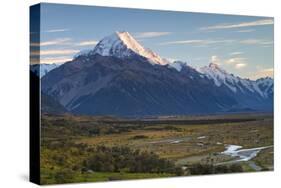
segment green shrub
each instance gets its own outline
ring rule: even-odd
[[[148,136],[144,135],[137,135],[130,138],[133,140],[144,139],[150,138]]]
[[[218,166],[206,164],[196,164],[189,166],[189,168],[188,169],[191,175],[197,175],[214,174],[229,173],[242,172],[243,170],[241,166],[237,164],[225,165],[218,165]]]
[[[84,168],[89,169],[94,171],[105,172],[134,172],[157,173],[175,173],[179,174],[178,170],[172,162],[168,160],[159,158],[159,156],[151,152],[144,151],[142,152],[138,150],[132,150],[127,147],[110,147],[100,146],[95,149],[90,157],[83,162]]]

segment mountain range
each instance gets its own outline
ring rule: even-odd
[[[56,101],[69,112],[74,114],[97,115],[144,116],[149,115],[170,115],[201,114],[222,113],[255,111],[256,112],[273,112],[273,79],[268,77],[255,80],[244,79],[229,73],[213,62],[208,65],[199,69],[194,68],[181,61],[170,62],[162,58],[151,50],[145,48],[140,44],[127,32],[115,32],[115,33],[102,39],[93,49],[77,55],[71,61],[54,68],[46,73],[41,79],[41,87],[42,93],[48,97],[48,101]]]

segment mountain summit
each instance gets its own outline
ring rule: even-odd
[[[91,55],[96,54],[98,54],[104,56],[112,56],[120,58],[126,58],[131,57],[135,55],[139,55],[148,59],[150,63],[164,65],[168,63],[167,61],[163,59],[158,55],[150,50],[145,48],[135,39],[127,32],[116,32],[104,38],[97,44],[93,51],[90,52]]]

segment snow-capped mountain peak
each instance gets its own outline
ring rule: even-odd
[[[241,84],[251,91],[253,91],[253,88],[250,82],[250,80],[245,80],[235,76],[232,74],[230,74],[219,66],[219,65],[214,63],[210,63],[209,66],[205,66],[199,69],[200,72],[204,74],[210,79],[214,81],[215,85],[219,87],[223,85],[227,86],[231,91],[236,93],[238,89],[239,90],[243,91],[243,88],[245,87],[241,87]],[[240,85],[239,82],[241,83]]]
[[[127,32],[116,32],[111,35],[104,38],[99,42],[91,53],[92,54],[99,54],[103,56],[114,56],[120,58],[124,58],[129,57],[135,54],[137,54],[148,59],[152,64],[157,64],[164,65],[168,63],[167,60],[162,59],[159,55],[150,50],[145,48]]]
[[[215,69],[219,69],[219,65],[215,63],[211,62],[209,65],[210,68]]]
[[[274,85],[273,87],[274,83],[273,79],[269,77],[264,77],[266,78],[261,78],[257,80],[256,81],[257,86],[258,86],[263,93],[265,97],[269,97],[269,95],[273,95]]]
[[[223,74],[228,74],[225,70],[221,68],[218,64],[211,62],[208,67],[212,70],[216,72],[219,72]]]
[[[186,63],[181,61],[175,61],[173,62],[168,64],[168,67],[173,68],[180,72],[185,65],[186,67]]]
[[[219,67],[219,65],[214,63],[210,63],[209,66],[205,66],[200,68],[199,71],[204,74],[210,79],[212,79],[217,86],[221,86],[223,83],[227,85],[232,91],[236,92],[236,89],[228,84],[227,82],[231,82],[231,84],[237,83],[238,81],[236,77],[232,75],[227,73],[226,71]]]
[[[265,78],[260,78],[257,80],[255,81],[259,84],[268,85],[272,85],[273,83],[273,79],[270,77],[263,77]]]

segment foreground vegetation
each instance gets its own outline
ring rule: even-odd
[[[234,158],[220,154],[225,149],[225,145],[230,144],[235,144],[243,146],[243,148],[249,148],[273,145],[273,123],[271,115],[261,114],[248,114],[246,115],[175,117],[157,117],[150,119],[135,120],[106,117],[73,116],[67,115],[58,116],[44,115],[42,118],[42,123],[41,132],[42,136],[41,149],[41,183],[46,184],[80,182],[110,181],[115,180],[153,178],[192,175],[227,173],[249,171],[254,171],[250,163],[246,162],[217,165],[220,163],[233,160]],[[273,169],[273,147],[260,152],[251,162],[258,166],[263,170],[269,170]]]
[[[42,175],[42,184],[60,183],[100,181],[110,180],[133,179],[159,177],[164,177],[171,176],[176,173],[177,168],[175,167],[173,163],[165,159],[160,159],[156,154],[145,152],[135,151],[125,147],[113,147],[111,148],[103,146],[93,147],[88,147],[82,144],[64,143],[60,148],[52,147],[47,149],[46,145],[41,155],[42,159],[43,158],[41,171]]]

